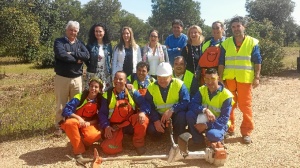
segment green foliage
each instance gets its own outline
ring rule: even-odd
[[[32,14],[22,9],[14,7],[5,7],[0,13],[0,45],[3,46],[3,51],[0,55],[8,55],[20,57],[19,58],[24,61],[27,62],[34,60],[35,54],[39,45],[39,35],[40,31],[37,21],[36,23],[37,17]]]
[[[200,2],[198,2],[191,0],[184,0],[186,1],[178,0],[152,0],[152,17],[148,17],[150,18],[148,20],[150,25],[159,31],[162,36],[166,37],[170,32],[171,28],[171,24],[174,19],[178,19],[182,20],[184,24],[184,28],[187,28],[193,25],[197,25],[201,27],[203,25],[203,21],[200,17]]]
[[[48,48],[47,46],[41,46],[41,50],[39,54],[39,56],[36,61],[35,63],[37,67],[42,68],[47,68],[54,67],[55,60],[54,59],[54,52],[52,48]]]

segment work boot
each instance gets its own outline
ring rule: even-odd
[[[233,132],[225,132],[224,139],[228,139],[230,136],[234,136],[236,134]]]
[[[76,162],[80,164],[81,165],[85,165],[85,164],[93,161],[93,159],[89,158],[82,158],[84,157],[80,154],[79,154],[75,156]]]
[[[137,153],[139,156],[145,154],[146,150],[144,146],[140,147],[137,147],[135,148]]]
[[[250,136],[243,136],[243,142],[246,144],[250,144],[252,141]]]

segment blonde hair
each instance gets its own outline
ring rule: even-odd
[[[126,30],[128,30],[130,34],[130,47],[134,47],[132,48],[137,49],[137,45],[134,38],[134,34],[131,27],[126,26],[122,28],[120,34],[120,40],[117,46],[117,47],[119,50],[123,50],[123,48],[125,45],[125,43],[123,37],[123,32]]]
[[[201,44],[203,42],[205,38],[202,34],[202,30],[199,26],[195,25],[191,25],[193,26],[190,26],[187,33],[188,35],[188,44],[191,44],[192,43],[192,39],[190,37],[190,31],[193,29],[197,29],[198,33],[200,34],[199,39]]]

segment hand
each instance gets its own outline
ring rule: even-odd
[[[207,125],[204,123],[198,123],[200,124],[195,124],[194,127],[199,131],[197,132],[201,133],[207,129]]]
[[[155,129],[159,132],[164,133],[165,132],[164,128],[165,128],[164,124],[159,120],[158,120],[154,122]]]
[[[172,112],[169,108],[167,111],[166,110],[162,116],[161,121],[162,123],[166,123],[168,121],[170,121],[168,120],[172,117],[173,111]]]
[[[132,84],[126,84],[126,88],[129,90],[132,90],[134,88]]]
[[[141,124],[143,124],[145,121],[146,116],[144,112],[140,112],[138,116],[138,122]]]
[[[90,122],[85,122],[84,125],[84,127],[86,127],[90,126]]]
[[[67,54],[71,55],[71,52],[67,52]]]
[[[79,116],[78,115],[78,119],[80,127],[85,127],[85,120]]]
[[[79,64],[84,63],[80,60],[78,60],[77,63]]]
[[[115,131],[112,127],[109,126],[105,128],[105,136],[104,134],[105,138],[110,139],[112,138],[112,132]]]
[[[257,78],[255,78],[252,83],[252,86],[255,90],[256,86],[257,88],[259,84],[259,79]]]
[[[204,112],[206,115],[209,122],[214,122],[215,120],[215,115],[208,109],[207,108]]]

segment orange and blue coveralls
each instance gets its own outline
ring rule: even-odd
[[[149,121],[148,117],[147,117],[150,113],[150,106],[144,99],[137,90],[134,90],[132,95],[128,93],[128,90],[126,89],[119,93],[116,93],[115,89],[111,90],[111,89],[104,93],[102,98],[100,111],[98,115],[100,126],[103,130],[107,127],[117,125],[119,129],[116,131],[118,135],[114,136],[114,134],[112,139],[105,139],[101,145],[103,152],[109,154],[114,154],[118,153],[122,151],[122,147],[123,131],[126,133],[133,134],[133,144],[136,148],[144,146],[145,140],[146,131]],[[140,112],[146,113],[146,117],[145,121],[142,125],[138,121],[138,116]],[[140,111],[135,112],[136,105],[139,105]],[[110,100],[108,100],[108,92],[112,92]]]
[[[79,122],[76,118],[74,118],[68,117],[73,113],[74,113],[82,117],[85,121],[89,121],[93,120],[97,118],[98,107],[96,101],[94,100],[89,101],[85,100],[81,106],[77,107],[80,104],[81,94],[82,93],[75,95],[75,97],[68,102],[63,110],[62,115],[62,116],[67,118],[63,124],[61,124],[61,128],[63,129],[70,140],[71,143],[73,148],[73,152],[76,156],[76,154],[81,154],[85,152],[85,147],[84,145],[88,146],[92,145],[95,141],[98,141],[101,137],[101,133],[97,128],[97,124],[88,126],[89,127],[82,127],[81,129]]]

